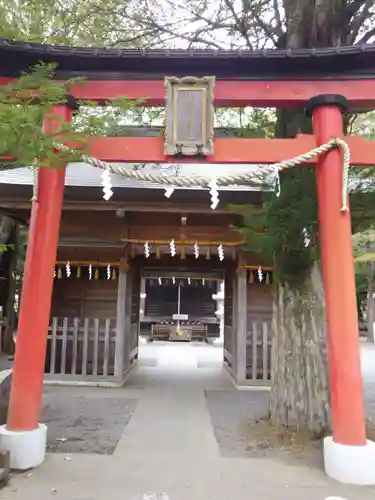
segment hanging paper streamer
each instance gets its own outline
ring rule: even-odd
[[[304,244],[305,248],[309,247],[311,242],[311,240],[308,229],[307,228],[303,228],[302,233]]]
[[[165,197],[169,199],[173,193],[175,189],[174,187],[169,187],[165,189],[165,194],[164,192]]]
[[[111,277],[111,267],[109,264],[107,267],[107,279],[109,280]]]
[[[194,248],[194,255],[196,259],[198,259],[200,254],[199,250],[199,246],[197,242],[194,245],[193,250]]]
[[[159,259],[161,258],[161,252],[159,247],[157,247],[156,250],[156,258]]]
[[[208,246],[206,253],[206,260],[210,260],[210,249]]]
[[[220,244],[218,247],[218,256],[220,261],[223,261],[225,257],[224,252],[223,246]]]
[[[217,184],[216,179],[212,179],[208,185],[210,187],[210,191],[209,191],[211,198],[211,207],[214,211],[216,209],[219,203],[219,199],[218,188]]]
[[[148,258],[150,257],[150,247],[148,241],[146,241],[144,245],[144,249],[145,257]]]
[[[102,178],[103,196],[104,200],[107,201],[112,197],[113,193],[112,189],[111,178],[109,170],[104,170],[102,174]]]
[[[170,242],[170,253],[173,258],[176,254],[176,248],[174,239],[173,238]]]
[[[158,281],[159,286],[162,285],[162,280],[159,276]]]
[[[188,277],[188,282],[189,286],[191,283],[191,279],[192,278]]]
[[[174,285],[176,281],[174,275],[172,278],[172,282]]]
[[[78,267],[77,270],[77,274],[76,274],[78,279],[81,278],[81,267]]]
[[[93,279],[92,278],[92,266],[90,263],[89,268],[89,280]]]
[[[276,197],[280,197],[281,191],[280,177],[279,172],[279,168],[277,167],[275,167],[275,175],[274,179],[275,191]]]
[[[71,266],[69,260],[66,264],[65,268],[67,277],[69,278],[71,275]]]
[[[94,279],[97,280],[99,279],[99,270],[98,268],[95,270]]]
[[[267,272],[266,275],[265,283],[268,285],[271,284],[271,273],[269,272]]]
[[[259,282],[262,283],[264,276],[263,277],[263,272],[260,266],[259,267],[257,273]]]
[[[58,279],[62,279],[62,271],[60,267],[59,266],[57,275]]]
[[[185,260],[186,256],[186,252],[184,247],[182,247],[181,250],[181,255],[180,253],[181,257],[181,260]]]
[[[54,280],[56,277],[56,270],[54,270],[53,275]]]
[[[113,269],[112,276],[112,280],[116,280],[117,278],[117,276],[116,269]]]
[[[251,270],[249,273],[249,282],[250,284],[254,284],[255,280],[254,278],[254,274]]]

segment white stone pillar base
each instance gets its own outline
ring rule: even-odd
[[[344,445],[334,442],[332,437],[326,437],[324,440],[324,465],[327,476],[340,482],[346,484],[368,486],[375,485],[375,442],[367,440],[367,445],[359,446]]]
[[[10,452],[10,468],[14,470],[23,471],[39,466],[45,459],[47,439],[47,426],[43,424],[39,424],[38,428],[28,431],[14,431],[7,429],[5,425],[0,426],[0,450]]]

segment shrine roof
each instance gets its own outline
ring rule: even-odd
[[[221,50],[143,49],[104,48],[59,46],[16,41],[0,38],[0,76],[15,76],[42,61],[57,64],[56,77],[66,78],[79,75],[95,79],[118,79],[125,78],[160,79],[167,75],[180,76],[195,76],[212,75],[220,79],[230,78],[261,79],[355,78],[375,75],[375,44],[367,44],[356,46],[344,46],[329,48],[286,50],[279,49],[227,51]]]

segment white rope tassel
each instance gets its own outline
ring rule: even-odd
[[[171,187],[166,188],[165,191],[164,196],[169,199],[172,195],[175,190],[175,188],[171,186]]]
[[[198,259],[200,254],[199,247],[198,243],[196,242],[194,245],[193,250],[194,248],[194,254],[196,259]]]
[[[102,176],[103,197],[105,201],[108,201],[113,195],[111,180],[110,170],[107,168],[103,171]]]
[[[71,276],[71,267],[70,262],[69,260],[66,264],[66,274],[68,278]]]
[[[173,238],[170,242],[170,253],[173,258],[176,254],[176,248],[174,239]]]
[[[150,247],[148,241],[146,241],[144,245],[144,249],[145,257],[148,258],[150,257]]]
[[[220,261],[223,261],[225,257],[224,252],[224,250],[222,244],[220,244],[217,249],[218,251],[218,256]]]
[[[210,191],[209,191],[211,198],[211,206],[212,210],[215,210],[217,207],[219,203],[219,198],[218,187],[216,179],[212,179],[209,183],[208,186],[210,187]]]
[[[276,197],[280,197],[281,191],[280,178],[279,171],[279,167],[278,169],[275,165],[275,174],[274,178],[275,190]]]

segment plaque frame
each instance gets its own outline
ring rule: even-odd
[[[182,78],[174,77],[165,77],[166,100],[165,117],[165,136],[164,151],[166,155],[175,156],[203,156],[212,155],[214,151],[214,117],[213,94],[215,83],[215,76],[196,77],[187,76]],[[202,124],[201,133],[201,137],[196,137],[194,141],[190,139],[182,140],[178,137],[179,133],[178,129],[181,118],[181,109],[178,105],[178,92],[187,92],[198,91],[202,93],[202,103],[200,111]]]

